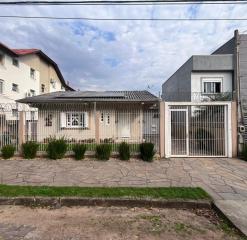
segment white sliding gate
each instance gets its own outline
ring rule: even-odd
[[[166,135],[165,148],[166,157],[231,157],[232,153],[231,129],[231,103],[225,102],[190,103],[171,103],[167,102],[165,108],[165,131]]]

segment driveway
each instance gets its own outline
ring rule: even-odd
[[[247,234],[247,162],[238,159],[216,158],[176,158],[167,160],[163,159],[149,163],[133,159],[127,162],[114,159],[104,162],[90,160],[76,161],[67,159],[63,160],[0,160],[0,178],[2,184],[27,185],[42,185],[65,186],[200,186],[206,190],[214,199],[218,207],[233,221],[238,223],[239,228]]]

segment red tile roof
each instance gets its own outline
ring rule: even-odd
[[[11,49],[12,51],[18,55],[24,55],[36,53],[40,51],[39,49]]]
[[[43,52],[41,50],[37,49],[11,49],[7,47],[7,46],[0,42],[0,49],[4,49],[6,51],[11,55],[17,57],[19,57],[30,54],[35,54],[39,55],[39,57],[43,58],[46,62],[50,63],[54,68],[58,76],[61,81],[61,82],[65,88],[66,89],[72,91],[74,91],[75,90],[68,85],[63,77],[62,73],[61,73],[57,64]]]

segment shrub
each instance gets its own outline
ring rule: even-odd
[[[140,143],[140,148],[141,158],[145,161],[149,161],[149,162],[153,160],[153,157],[155,153],[154,148],[154,144],[152,143],[142,143],[141,145]]]
[[[119,155],[121,160],[129,160],[130,158],[130,147],[128,143],[124,142],[122,142],[119,146]]]
[[[39,146],[39,144],[36,144],[38,143],[33,141],[29,141],[27,142],[22,144],[22,153],[24,158],[28,159],[32,159],[36,157],[36,154],[38,150]]]
[[[57,139],[53,138],[52,137],[49,141],[46,151],[49,158],[52,159],[59,159],[63,158],[67,150],[67,146],[66,141],[64,138]]]
[[[15,147],[12,145],[6,145],[4,146],[3,146],[1,150],[2,154],[2,156],[5,160],[6,159],[13,157],[15,152]]]
[[[84,155],[86,151],[87,147],[85,144],[77,144],[73,146],[72,151],[73,149],[75,159],[78,160],[84,159]]]
[[[247,162],[247,144],[245,144],[242,151],[242,155],[245,161],[246,160]]]
[[[113,147],[109,144],[100,144],[96,146],[96,157],[100,160],[109,160],[111,154],[112,148]]]

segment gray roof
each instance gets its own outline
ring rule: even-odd
[[[36,103],[56,103],[79,102],[117,102],[155,102],[159,100],[156,96],[147,91],[142,91],[88,91],[79,91],[71,92],[67,91],[65,92],[63,91],[50,93],[36,96],[32,97],[28,97],[23,99],[17,100],[17,102],[24,103],[31,103],[29,104]]]

